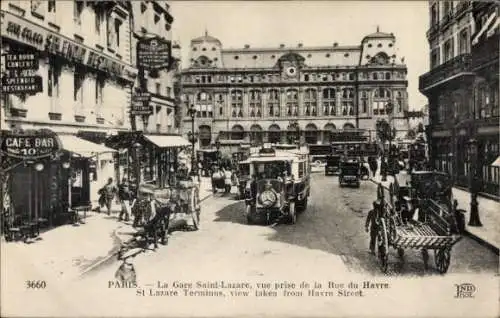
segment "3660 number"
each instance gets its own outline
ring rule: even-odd
[[[26,287],[29,289],[42,289],[46,288],[46,282],[43,280],[30,280],[26,281]]]

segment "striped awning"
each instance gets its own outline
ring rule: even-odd
[[[189,146],[192,144],[189,141],[184,138],[180,136],[164,135],[144,135],[145,138],[157,146],[161,148],[171,148]]]

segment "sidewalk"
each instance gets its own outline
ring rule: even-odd
[[[466,211],[465,219],[466,225],[465,232],[469,236],[492,249],[498,254],[500,243],[500,212],[500,203],[493,200],[477,196],[479,215],[482,225],[481,227],[469,226],[468,224],[470,217],[470,193],[455,187],[453,187],[452,192],[453,198],[457,200],[458,204],[458,208]],[[376,184],[380,183],[388,187],[390,183],[394,181],[394,176],[387,176],[387,181],[381,183],[381,177],[378,173],[376,176],[369,179]],[[402,173],[407,174],[404,170]]]
[[[2,256],[2,266],[12,267],[11,271],[23,263],[31,263],[32,271],[58,279],[64,280],[76,278],[81,273],[117,252],[121,242],[131,237],[126,234],[134,232],[132,225],[117,221],[118,211],[113,211],[109,217],[106,213],[89,212],[84,222],[77,225],[68,224],[57,227],[41,233],[38,239],[28,244],[21,242],[6,242],[3,238],[1,244]]]

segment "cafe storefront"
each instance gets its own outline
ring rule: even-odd
[[[89,160],[97,152],[113,151],[114,150],[71,136],[58,135],[49,129],[14,131],[0,131],[0,161],[2,221],[2,235],[12,231],[21,232],[20,236],[34,235],[40,228],[55,226],[78,220],[79,212],[86,212],[90,207]]]

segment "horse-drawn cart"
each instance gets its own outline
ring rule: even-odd
[[[377,198],[382,203],[377,215],[378,232],[377,236],[378,248],[378,255],[383,273],[388,271],[389,245],[396,249],[400,258],[404,261],[404,249],[421,249],[425,268],[427,268],[429,257],[428,250],[434,250],[436,268],[442,274],[446,273],[450,264],[452,246],[460,240],[463,227],[463,217],[461,210],[457,210],[457,205],[456,201],[452,203],[451,192],[451,184],[447,175],[439,172],[417,172],[411,175],[411,182],[400,188],[397,179],[387,187],[380,183],[378,187]]]

